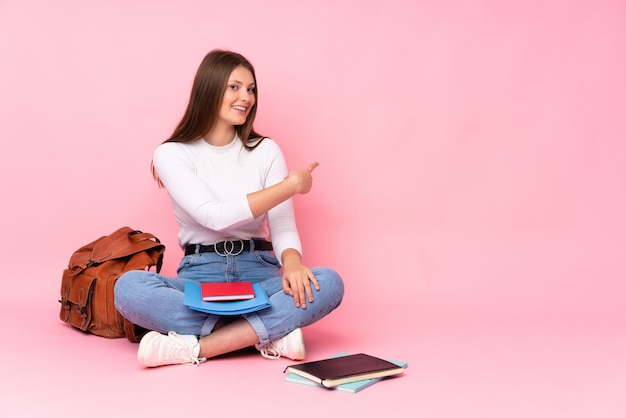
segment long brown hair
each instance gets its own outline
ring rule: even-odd
[[[228,79],[235,68],[242,66],[251,72],[256,87],[254,91],[255,101],[244,124],[234,127],[245,148],[250,151],[260,144],[263,137],[254,130],[253,125],[256,114],[258,99],[258,87],[254,67],[246,58],[239,54],[231,51],[216,49],[210,52],[205,56],[198,69],[192,87],[189,102],[181,120],[170,137],[163,142],[189,142],[197,140],[209,132],[216,124],[223,96],[227,86]],[[153,165],[151,169],[153,176],[162,187]]]

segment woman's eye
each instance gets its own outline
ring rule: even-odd
[[[237,90],[238,88],[238,86],[236,85],[230,85],[229,88],[231,88],[233,90]]]
[[[248,91],[249,93],[254,94],[256,90],[255,88],[249,88]]]

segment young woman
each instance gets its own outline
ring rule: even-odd
[[[307,194],[312,186],[312,173],[319,163],[313,163],[303,169],[288,172],[281,151],[275,142],[256,133],[253,127],[257,106],[257,86],[254,68],[246,58],[233,52],[214,49],[204,58],[195,77],[188,106],[181,121],[170,138],[156,148],[153,157],[153,176],[168,191],[179,228],[179,242],[185,253],[174,279],[146,271],[131,271],[119,278],[115,287],[115,305],[119,312],[132,323],[153,331],[146,334],[139,344],[138,361],[147,367],[175,364],[196,364],[212,357],[254,345],[267,358],[285,357],[294,360],[304,360],[305,350],[301,328],[319,320],[340,305],[343,295],[343,281],[336,272],[324,267],[309,269],[301,262],[302,252],[291,199],[295,194]],[[187,279],[202,281],[257,281],[270,298],[271,308],[235,317],[222,317],[193,310],[183,304],[184,286]]]

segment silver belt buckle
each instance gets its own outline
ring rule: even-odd
[[[224,257],[229,255],[234,256],[238,255],[242,253],[244,249],[244,241],[240,239],[233,240],[227,239],[228,240],[217,241],[214,245],[215,252],[220,256]],[[218,244],[222,244],[224,250],[222,253],[218,249]]]

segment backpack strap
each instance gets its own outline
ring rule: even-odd
[[[165,248],[158,238],[152,234],[140,231],[127,227],[122,227],[113,233],[96,242],[91,253],[90,261],[93,263],[99,263],[118,258],[126,257],[139,252],[154,249],[163,252]]]

